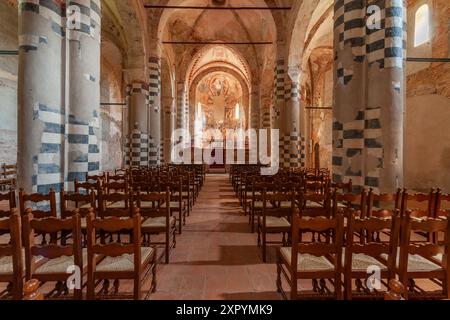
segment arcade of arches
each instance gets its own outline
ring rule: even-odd
[[[0,51],[18,51],[18,54],[0,54],[0,163],[17,164],[17,184],[27,192],[47,193],[51,189],[71,188],[73,181],[104,172],[131,166],[155,166],[168,164],[178,157],[172,150],[174,145],[203,148],[211,147],[211,137],[195,138],[200,131],[217,130],[225,136],[225,129],[279,129],[278,161],[281,168],[329,168],[333,182],[344,182],[352,179],[354,192],[372,188],[377,192],[395,192],[399,187],[424,193],[435,187],[450,193],[450,65],[447,60],[450,54],[450,4],[448,0],[384,0],[378,1],[286,0],[55,0],[1,0],[0,5]],[[208,212],[209,204],[219,211],[224,204],[220,197],[228,180],[213,175],[207,177],[206,187],[212,188],[199,197],[204,203],[199,203],[187,230],[196,232]],[[266,8],[253,10],[227,10],[152,8],[144,5],[215,7],[244,6]],[[81,28],[65,28],[66,8],[81,8]],[[245,244],[242,253],[249,251],[251,234],[243,233],[241,241],[218,237],[219,241]],[[261,267],[261,279],[252,278],[253,292],[266,280],[275,282]],[[234,211],[226,218],[228,224],[241,223]],[[407,58],[437,58],[433,61],[407,61]],[[380,6],[379,11],[370,16],[372,2]],[[228,285],[237,285],[240,281],[231,274]],[[172,135],[178,129],[188,130],[189,135]],[[219,174],[223,167],[215,166],[210,173]],[[183,254],[176,254],[175,260],[183,261]],[[286,11],[268,8],[291,7]],[[208,221],[208,228],[219,227]],[[246,274],[256,272],[248,266]],[[233,260],[232,267],[242,264]],[[230,257],[239,260],[231,251]],[[218,201],[215,205],[209,195]]]

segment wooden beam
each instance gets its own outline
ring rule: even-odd
[[[275,43],[269,41],[255,42],[224,42],[204,41],[164,41],[161,43],[166,44],[189,45],[207,45],[211,44],[220,45],[271,45]]]
[[[19,53],[19,51],[17,50],[0,50],[0,55],[18,55]]]
[[[447,63],[450,62],[450,58],[425,58],[411,57],[406,58],[407,62],[443,62]]]
[[[100,103],[101,106],[125,106],[128,104],[124,103]]]
[[[292,9],[292,7],[262,7],[238,6],[234,7],[218,6],[187,6],[165,5],[147,5],[149,4],[143,6],[147,9],[166,9],[189,10],[242,10],[283,10],[287,11]]]

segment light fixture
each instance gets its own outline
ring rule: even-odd
[[[240,108],[239,104],[240,103],[236,104],[235,113],[235,119],[238,120],[239,120],[240,116]]]

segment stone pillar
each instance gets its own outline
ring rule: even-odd
[[[156,166],[160,164],[161,156],[161,85],[161,61],[160,57],[155,55],[149,58],[149,85],[150,89],[149,96],[150,94],[149,117],[149,165]]]
[[[338,182],[352,179],[356,193],[363,188],[372,188],[381,192],[393,192],[399,187],[403,187],[403,130],[405,57],[406,19],[406,6],[402,0],[382,0],[357,3],[353,6],[345,6],[342,1],[335,1],[335,28],[334,33],[335,63],[335,72],[333,142],[333,179]]]
[[[274,71],[274,99],[273,106],[271,112],[272,121],[271,128],[279,130],[279,162],[280,166],[284,166],[285,158],[284,138],[283,134],[284,130],[283,125],[285,121],[283,117],[285,113],[285,72],[286,74],[285,65],[285,59],[284,44],[278,42],[277,47],[277,54],[276,65]],[[272,156],[274,156],[274,152],[272,152]]]
[[[173,131],[175,127],[175,114],[176,116],[175,99],[172,97],[163,97],[163,107],[164,111],[163,115],[163,133],[162,138],[164,148],[162,150],[162,156],[163,162],[167,164],[171,163],[172,157],[172,146],[171,139]]]
[[[128,86],[129,98],[128,96],[129,104],[129,131],[128,136],[130,156],[130,162],[131,166],[148,166],[149,162],[149,148],[148,120],[149,90],[149,85],[143,82],[135,81],[130,85]]]
[[[283,122],[284,152],[284,163],[285,167],[292,168],[304,167],[306,155],[305,152],[305,143],[304,134],[302,134],[302,130],[304,130],[300,122],[300,114],[301,110],[300,99],[300,71],[298,67],[289,67],[286,78],[286,97],[285,111],[282,116]]]
[[[188,120],[186,112],[187,104],[187,100],[189,99],[187,89],[184,83],[180,82],[177,85],[177,114],[176,119],[177,125],[177,129],[183,129],[187,130],[188,128]],[[183,137],[179,136],[177,142],[181,142],[182,138]],[[191,141],[187,141],[185,142],[189,142]]]
[[[35,1],[20,0],[19,5],[19,55],[18,90],[18,185],[27,192],[48,193],[50,188],[55,188],[58,192],[64,184],[64,150],[65,128],[63,54],[65,35],[63,24],[65,13],[64,5],[59,1],[51,0],[39,4]]]
[[[91,0],[88,7],[85,0],[69,0],[69,11],[77,9],[80,15],[80,24],[75,20],[71,28],[67,28],[68,50],[68,105],[67,146],[68,176],[69,188],[75,179],[84,181],[86,174],[94,175],[100,173],[100,154],[101,136],[99,115],[100,97],[100,57],[101,17],[100,0]]]
[[[261,97],[260,86],[257,84],[252,84],[251,99],[250,125],[250,129],[256,130],[256,140],[252,142],[250,135],[250,149],[249,151],[250,155],[250,159],[257,159],[258,153],[258,140],[259,130],[261,127],[261,106],[260,108],[261,101]]]

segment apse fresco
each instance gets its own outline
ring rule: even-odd
[[[208,75],[199,82],[196,92],[196,129],[203,131],[210,129],[218,129],[225,135],[225,129],[237,129],[242,128],[245,121],[245,114],[242,103],[243,91],[240,82],[233,76],[223,72],[216,72]]]

